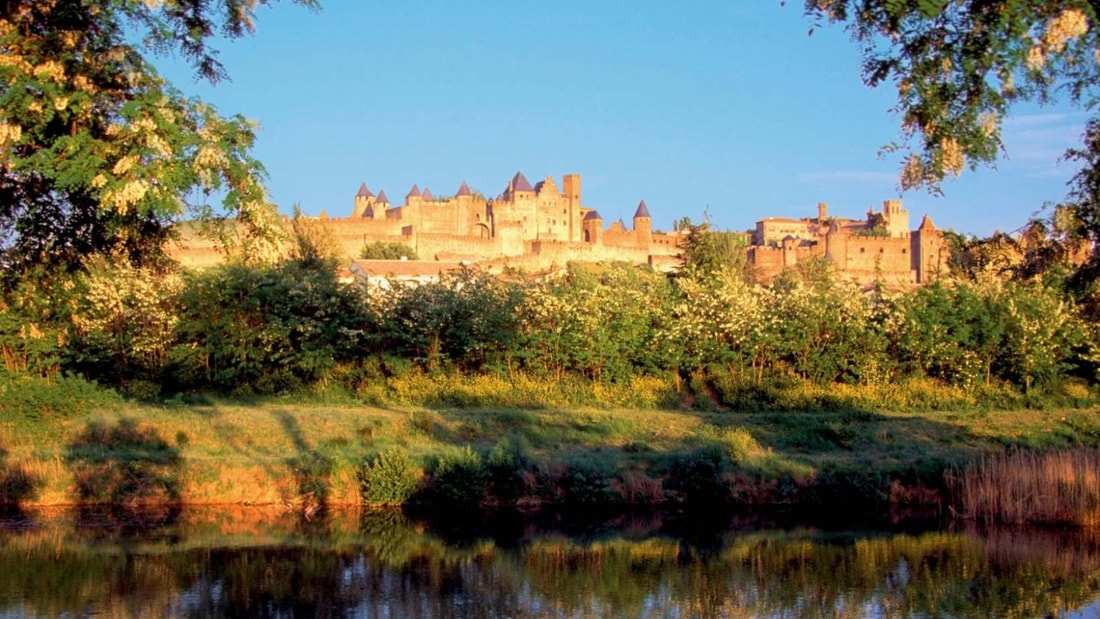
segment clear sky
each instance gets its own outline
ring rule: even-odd
[[[217,44],[232,81],[213,86],[195,81],[185,65],[169,57],[154,62],[185,93],[199,96],[226,114],[242,114],[262,125],[255,153],[268,168],[271,199],[287,214],[296,203],[307,213],[349,216],[360,181],[399,204],[414,182],[438,195],[452,195],[464,179],[475,190],[494,197],[518,169],[532,181],[574,172],[582,175],[584,205],[598,209],[606,222],[630,218],[640,199],[646,200],[656,228],[667,229],[681,216],[700,222],[704,212],[722,229],[748,229],[762,216],[815,217],[817,202],[828,202],[830,215],[859,217],[886,199],[901,197],[915,227],[926,212],[939,227],[983,236],[1020,227],[1047,202],[1062,200],[1074,168],[1057,160],[1066,147],[1076,144],[1087,117],[1067,107],[1019,108],[1005,125],[1006,153],[995,170],[968,171],[944,183],[942,197],[897,189],[898,158],[879,158],[878,149],[899,136],[892,88],[868,89],[860,80],[858,50],[842,29],[826,27],[809,36],[800,1],[756,0],[676,2],[608,0],[560,2],[325,0],[319,13],[285,2],[259,9],[255,37]]]

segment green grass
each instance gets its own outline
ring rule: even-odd
[[[1013,447],[1046,450],[1100,446],[1100,422],[1090,410],[934,411],[917,413],[869,412],[768,412],[750,413],[560,406],[471,408],[355,405],[351,399],[252,399],[241,401],[211,397],[182,398],[159,404],[139,403],[104,394],[57,413],[30,415],[14,407],[0,407],[0,499],[28,504],[73,503],[88,493],[91,471],[105,479],[133,479],[135,470],[145,476],[137,489],[97,486],[95,496],[124,501],[170,496],[185,502],[302,505],[304,500],[331,504],[360,503],[363,466],[390,449],[406,453],[430,485],[432,469],[441,457],[468,448],[490,467],[490,453],[507,438],[523,448],[511,459],[513,471],[498,467],[493,475],[509,500],[571,497],[583,504],[605,495],[629,502],[682,499],[673,483],[655,491],[653,483],[667,480],[701,453],[715,453],[719,467],[717,482],[730,490],[731,500],[750,503],[796,501],[803,498],[861,499],[881,505],[897,500],[932,501],[943,495],[897,492],[897,485],[945,490],[943,471]],[[36,395],[36,401],[55,401],[48,395]]]

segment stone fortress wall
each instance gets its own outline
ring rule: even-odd
[[[462,183],[454,195],[437,197],[429,190],[413,186],[400,205],[393,205],[384,191],[374,194],[364,182],[355,196],[350,218],[322,218],[349,260],[359,256],[365,244],[377,241],[402,243],[410,247],[420,259],[477,264],[492,271],[510,267],[536,273],[562,267],[570,261],[620,261],[649,265],[665,271],[678,267],[682,232],[654,232],[646,201],[641,200],[628,227],[621,219],[607,226],[597,211],[582,204],[580,174],[565,174],[559,186],[551,176],[533,185],[518,171],[496,197],[488,198]],[[886,200],[879,214],[870,208],[865,219],[830,218],[826,204],[820,203],[815,218],[767,218],[757,221],[745,259],[761,280],[769,280],[784,269],[815,257],[830,260],[841,276],[864,285],[877,282],[900,286],[927,284],[945,265],[947,256],[941,233],[926,215],[917,229],[909,230],[909,215],[897,200]],[[212,242],[189,237],[176,253],[183,263],[201,267],[218,261]]]

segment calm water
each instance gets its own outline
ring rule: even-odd
[[[507,516],[444,524],[411,519],[397,512],[339,513],[311,520],[270,511],[242,509],[129,512],[56,511],[10,514],[0,520],[0,615],[7,617],[291,617],[1093,617],[1100,607],[1100,533],[1041,530],[915,527],[904,530],[850,530],[731,515],[702,520],[674,515],[631,515],[605,519]]]

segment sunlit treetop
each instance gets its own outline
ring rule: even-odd
[[[1100,75],[1100,36],[1096,27],[1099,2],[1080,0],[806,0],[805,10],[816,26],[825,23],[844,24],[862,50],[862,77],[869,86],[892,83],[898,94],[895,110],[901,121],[901,142],[888,145],[885,150],[905,153],[899,182],[903,189],[922,187],[937,191],[943,178],[960,174],[964,168],[993,163],[1001,152],[1001,125],[1014,102],[1029,100],[1045,103],[1060,95],[1085,109],[1095,109]]]
[[[186,97],[158,75],[145,56],[150,52],[179,52],[192,63],[199,77],[215,82],[228,76],[209,44],[213,36],[238,37],[253,31],[253,11],[268,0],[26,0],[0,2],[0,264],[17,270],[38,263],[72,267],[91,253],[122,253],[137,263],[158,255],[171,223],[184,215],[216,220],[215,213],[239,220],[252,239],[268,239],[275,228],[274,210],[266,200],[263,168],[250,154],[256,128],[242,116],[225,118],[200,100]],[[214,195],[223,197],[221,209],[209,204]],[[294,0],[301,5],[316,6],[314,0]]]

